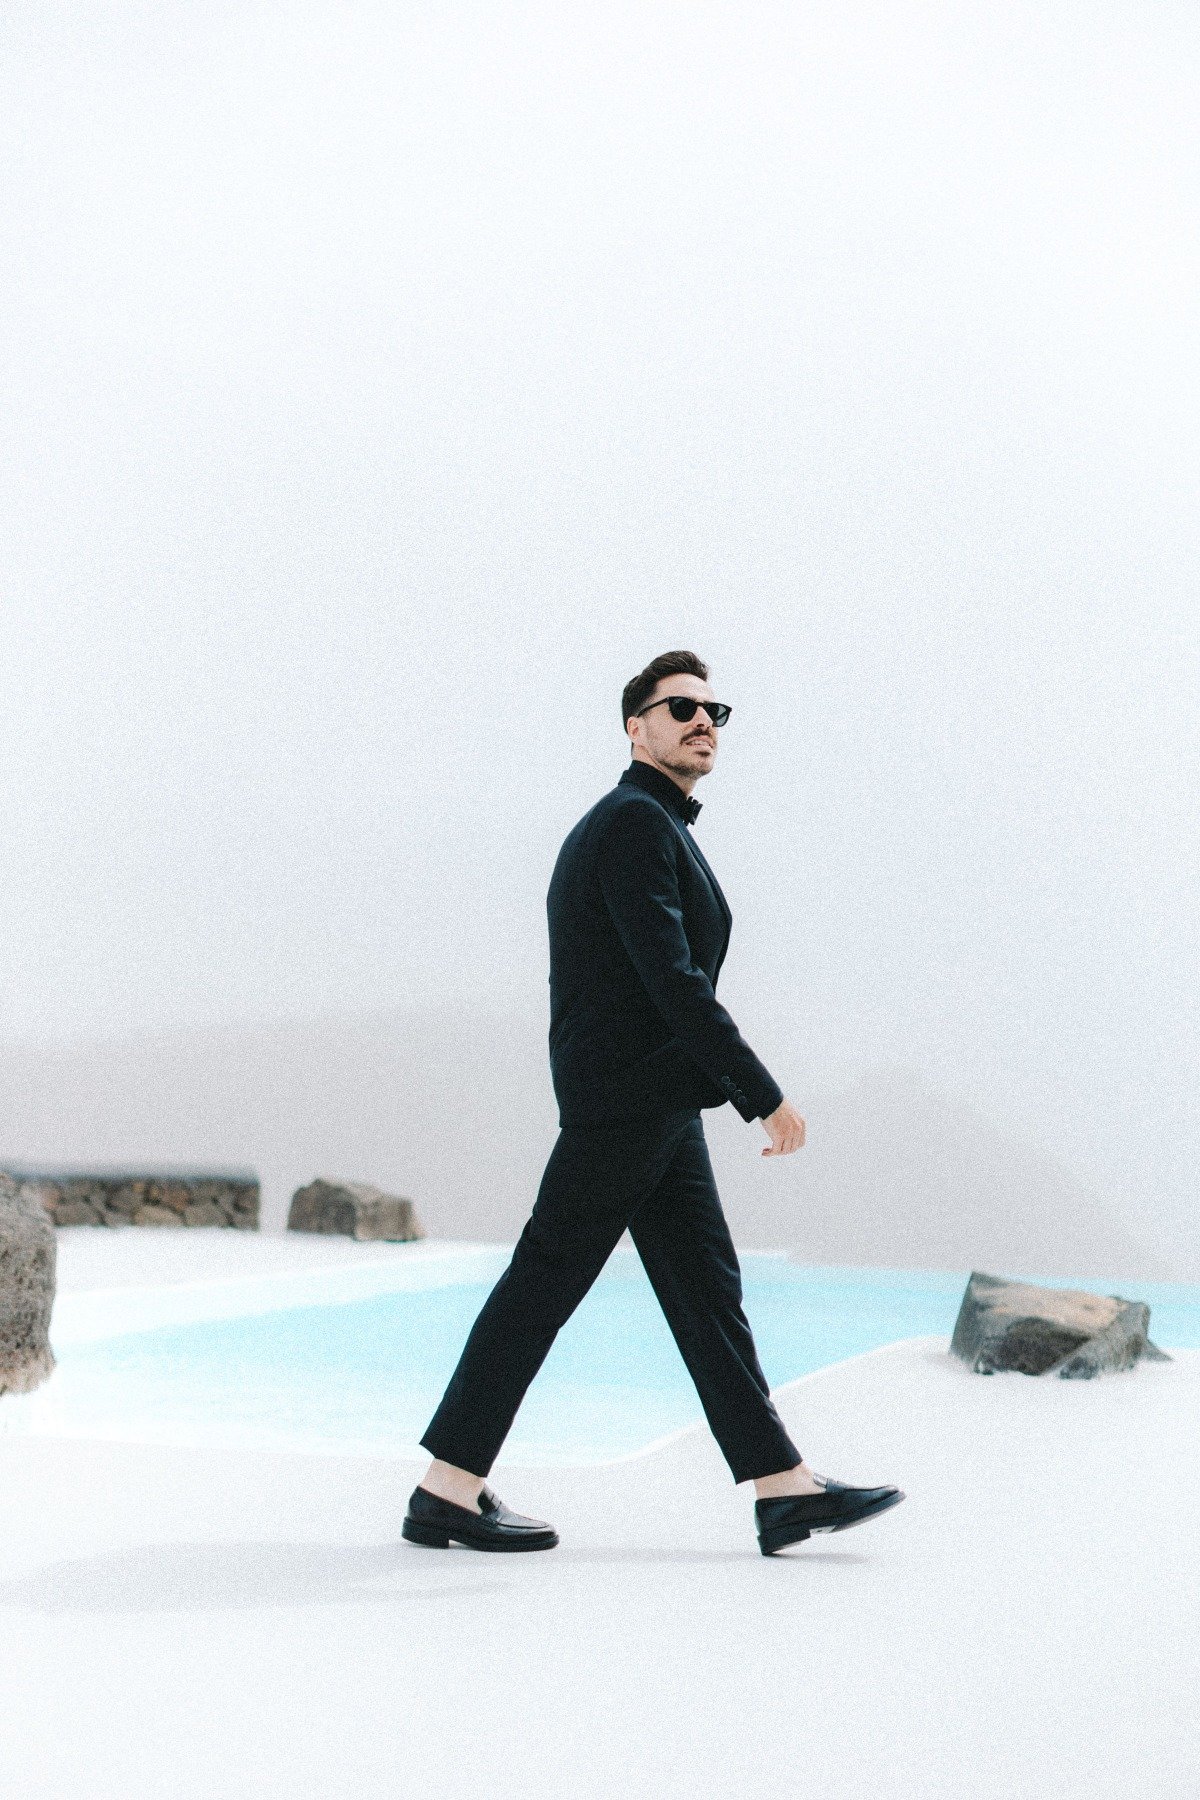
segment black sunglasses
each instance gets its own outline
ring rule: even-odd
[[[703,701],[681,696],[671,696],[656,701],[640,710],[638,717],[658,706],[665,705],[669,707],[672,718],[679,722],[689,722],[695,715],[698,707],[703,707],[715,727],[720,728],[728,721],[732,707],[723,703]]]

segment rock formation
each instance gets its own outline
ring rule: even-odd
[[[1012,1371],[1033,1375],[1052,1374],[1068,1378],[1090,1378],[1103,1372],[1129,1369],[1141,1358],[1171,1360],[1148,1339],[1149,1306],[1120,1297],[1033,1285],[974,1271],[969,1279],[952,1336],[951,1350],[979,1374]]]
[[[6,1175],[0,1174],[0,1394],[27,1392],[37,1387],[54,1369],[55,1361],[49,1342],[49,1328],[55,1290],[56,1244],[54,1229],[35,1192]]]
[[[295,1191],[289,1211],[288,1230],[347,1235],[362,1240],[409,1241],[426,1236],[410,1199],[386,1194],[377,1188],[366,1184],[318,1179]]]

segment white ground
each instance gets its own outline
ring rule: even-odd
[[[1200,1789],[1197,1445],[1200,1440],[1200,1352],[1089,1384],[974,1377],[948,1358],[943,1340],[913,1340],[795,1382],[776,1396],[797,1440],[817,1470],[855,1481],[897,1480],[909,1499],[879,1521],[763,1560],[756,1551],[750,1490],[736,1488],[702,1428],[649,1455],[595,1469],[497,1470],[493,1483],[507,1503],[557,1523],[563,1544],[549,1553],[512,1558],[405,1546],[398,1527],[419,1464],[0,1437],[0,1764],[3,1794],[30,1800],[371,1800],[376,1796],[812,1796],[885,1800],[1073,1800],[1074,1796],[1193,1800]],[[63,1242],[63,1288],[149,1278],[222,1273],[355,1257],[364,1247],[226,1237],[78,1232]]]

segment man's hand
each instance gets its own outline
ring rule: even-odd
[[[803,1146],[805,1141],[805,1122],[786,1097],[776,1110],[761,1121],[771,1141],[770,1145],[762,1150],[762,1156],[786,1155]]]

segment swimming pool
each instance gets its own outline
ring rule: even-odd
[[[64,1296],[51,1331],[59,1368],[23,1409],[21,1429],[64,1435],[412,1457],[482,1301],[511,1255],[507,1247],[468,1248],[414,1258],[269,1278],[188,1284],[184,1287]],[[558,1338],[524,1403],[500,1459],[505,1462],[570,1463],[604,1461],[639,1451],[703,1418],[697,1397],[635,1252],[619,1249]],[[806,1267],[781,1254],[742,1252],[745,1306],[771,1387],[903,1338],[950,1335],[965,1283],[965,1272]],[[1135,1295],[1151,1303],[1151,1334],[1163,1348],[1200,1348],[1200,1288],[1138,1282]]]

